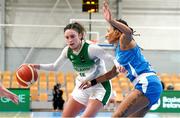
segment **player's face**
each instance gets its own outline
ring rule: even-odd
[[[110,27],[107,32],[106,36],[105,36],[108,42],[108,43],[112,44],[117,43],[121,34],[119,31],[115,30],[111,27]]]
[[[82,35],[75,31],[76,30],[71,29],[67,29],[64,33],[67,45],[73,50],[78,51],[80,49],[81,45],[81,41]]]

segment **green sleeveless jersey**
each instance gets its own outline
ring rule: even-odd
[[[94,60],[90,59],[88,54],[88,50],[89,44],[85,42],[79,54],[78,55],[74,54],[72,49],[70,48],[68,48],[67,57],[69,58],[73,65],[73,67],[76,71],[82,73],[80,72],[84,72],[87,71],[91,69],[95,63]]]
[[[76,78],[76,86],[78,86],[79,88],[80,83],[85,80],[90,80],[94,79],[103,74],[106,73],[105,65],[101,59],[100,58],[92,57],[90,59],[90,54],[95,52],[91,51],[91,46],[93,46],[89,44],[85,42],[84,42],[82,47],[79,53],[80,54],[74,54],[72,49],[70,48],[67,49],[67,58],[72,62],[73,66],[73,67],[76,71],[78,75]],[[92,94],[96,93],[97,94],[95,89],[97,89],[99,94],[99,90],[103,93],[105,93],[102,95],[104,96],[99,99],[103,104],[104,105],[108,102],[111,92],[111,83],[110,81],[106,81],[102,83],[99,83],[102,85],[97,85],[93,90],[89,90],[93,93]],[[88,48],[90,52],[88,54]],[[77,92],[79,91],[75,91]],[[84,92],[86,92],[85,90]],[[76,94],[78,93],[74,93]],[[91,59],[92,58],[94,59]]]

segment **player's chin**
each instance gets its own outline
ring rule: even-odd
[[[71,49],[73,50],[75,49],[71,46],[67,46]]]
[[[110,44],[114,44],[115,42],[115,40],[108,39],[107,42]]]
[[[73,49],[72,50],[76,49],[76,46],[74,45],[69,45],[69,48]]]
[[[110,44],[114,44],[115,43],[117,39],[113,38],[106,37],[106,38],[105,42]]]

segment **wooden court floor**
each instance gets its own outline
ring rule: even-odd
[[[61,116],[61,112],[0,112],[0,118],[60,118]],[[144,118],[180,118],[180,113],[155,113],[149,112],[149,114],[148,112]],[[112,113],[113,112],[99,112],[96,117],[97,118],[105,118],[103,117],[110,118]],[[76,118],[80,118],[80,115],[76,117]]]

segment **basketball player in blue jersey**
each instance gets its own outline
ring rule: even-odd
[[[19,102],[19,99],[17,95],[11,92],[7,89],[0,83],[0,97],[4,97],[8,98],[13,102],[16,104],[20,103]]]
[[[155,69],[154,71],[149,63],[141,53],[141,49],[137,44],[133,38],[133,29],[129,27],[127,23],[123,20],[114,20],[112,17],[110,9],[107,1],[104,1],[103,10],[103,14],[105,19],[111,26],[108,30],[108,32],[106,36],[107,39],[110,44],[115,44],[116,46],[115,51],[115,55],[116,59],[119,63],[121,65],[126,69],[127,73],[127,77],[133,84],[135,89],[130,92],[123,100],[120,104],[116,111],[113,113],[113,117],[142,117],[148,112],[152,105],[156,103],[160,97],[160,96],[162,92],[162,86],[160,81],[156,74]],[[85,89],[102,82],[109,80],[118,74],[116,67],[113,67],[113,69],[105,74],[93,80],[83,82],[80,87],[81,88]]]
[[[74,22],[76,23],[71,23],[67,25],[64,29],[64,34],[67,44],[67,45],[63,50],[61,54],[54,63],[46,64],[30,64],[33,66],[37,69],[52,71],[56,71],[63,66],[64,62],[68,60],[72,63],[74,69],[77,73],[77,76],[75,80],[76,82],[75,88],[73,90],[72,94],[69,98],[63,110],[62,117],[73,117],[77,116],[83,109],[82,117],[91,117],[95,116],[98,111],[105,105],[106,105],[110,98],[111,90],[111,82],[109,81],[104,82],[97,84],[94,86],[85,90],[79,89],[79,87],[83,81],[88,80],[92,80],[106,73],[107,72],[105,66],[104,60],[112,61],[116,64],[119,64],[118,63],[113,56],[105,52],[102,48],[97,45],[93,44],[88,44],[84,39],[85,30],[81,24]]]

